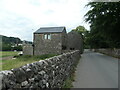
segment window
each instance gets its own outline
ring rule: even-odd
[[[44,39],[51,39],[51,34],[44,34]]]
[[[51,35],[49,33],[48,35],[48,39],[51,39]]]
[[[47,39],[47,34],[45,34],[44,37],[44,39]]]

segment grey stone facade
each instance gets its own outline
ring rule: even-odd
[[[53,28],[54,31],[51,30],[50,32],[48,28],[47,27],[47,31],[45,27],[46,32],[39,32],[42,30],[40,29],[38,33],[38,31],[34,33],[34,41],[33,39],[34,43],[34,48],[33,46],[34,49],[33,54],[35,55],[50,54],[61,54],[62,52],[62,50],[66,49],[67,45],[67,38],[66,40],[67,36],[65,27],[59,29],[61,29],[61,31],[57,32],[56,33],[55,28],[56,30],[60,27],[54,27]],[[50,39],[46,39],[45,36],[46,35],[50,35]]]
[[[70,50],[80,50],[81,53],[83,53],[83,40],[82,35],[81,35],[75,31],[72,31],[68,33],[68,37],[67,42],[68,42],[67,45],[67,49]]]
[[[23,89],[24,88],[29,88],[29,90],[36,89],[34,90],[39,90],[41,88],[61,88],[64,83],[64,82],[67,78],[73,72],[74,68],[80,57],[80,52],[78,50],[70,52],[66,53],[65,53],[61,55],[50,58],[49,59],[41,60],[37,62],[25,65],[26,66],[22,66],[19,68],[14,69],[7,71],[1,71],[0,74],[0,79],[2,79],[2,84],[0,84],[0,88],[1,86],[3,90],[18,90],[19,88]]]

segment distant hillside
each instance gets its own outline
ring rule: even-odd
[[[7,44],[22,44],[23,42],[32,44],[32,42],[30,41],[23,41],[19,38],[15,37],[9,37],[1,35],[0,34],[0,39],[1,37],[0,42],[2,41],[2,43]]]
[[[9,37],[1,35],[0,36],[0,47],[3,47],[2,48],[2,50],[5,51],[17,50],[20,51],[22,50],[22,46],[23,42],[25,43],[29,43],[32,44],[32,42],[28,41],[22,41],[20,38],[14,37]],[[0,48],[0,50],[1,50],[1,49]],[[2,46],[1,46],[1,45],[2,45]]]
[[[1,35],[0,36],[2,39],[2,43],[7,44],[21,44],[22,43],[21,39],[14,37],[9,37]]]

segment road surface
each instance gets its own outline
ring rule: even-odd
[[[75,81],[73,83],[73,87],[76,88],[118,88],[118,59],[105,55],[98,53],[97,53],[90,51],[85,51],[81,58],[79,63],[77,67],[77,69],[75,75]]]

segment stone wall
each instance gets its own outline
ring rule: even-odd
[[[26,55],[33,55],[33,46],[30,44],[25,44],[23,47],[23,54]]]
[[[93,51],[97,51],[111,56],[115,57],[120,58],[120,49],[96,49]]]
[[[2,88],[6,89],[5,90],[9,89],[12,90],[14,88],[61,88],[64,83],[64,82],[69,75],[73,72],[75,64],[79,62],[78,61],[80,57],[80,52],[78,50],[70,52],[66,53],[65,53],[61,55],[50,58],[49,59],[41,60],[38,62],[33,63],[29,64],[26,65],[19,68],[14,69],[7,71],[1,71],[0,74],[0,80],[2,77]]]

